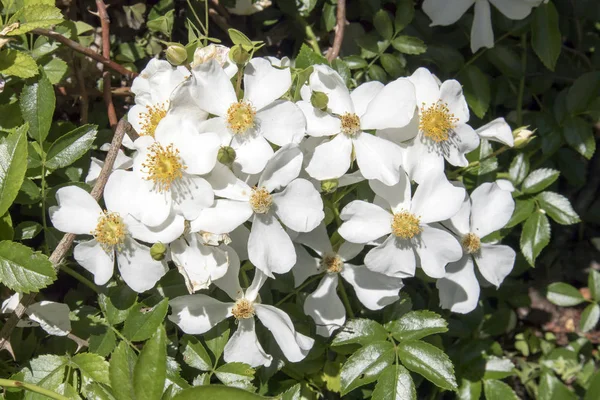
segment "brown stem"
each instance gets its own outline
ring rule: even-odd
[[[337,21],[335,30],[335,34],[334,41],[332,47],[328,50],[327,54],[327,58],[330,62],[337,58],[339,54],[343,40],[346,21],[346,0],[338,0],[337,5],[336,19]]]
[[[31,31],[32,33],[48,37],[53,39],[69,47],[75,51],[85,55],[101,63],[105,66],[123,75],[128,78],[134,78],[139,74],[133,71],[132,71],[109,59],[102,56],[91,49],[87,48],[57,32],[46,29],[36,28]]]
[[[96,0],[96,4],[98,9],[98,15],[101,21],[102,43],[102,51],[104,58],[110,60],[110,19],[107,12],[105,4],[103,0]],[[106,104],[109,122],[111,129],[115,130],[118,120],[111,93],[111,78],[110,71],[105,69],[103,72],[103,88],[104,100]]]
[[[77,82],[79,87],[80,93],[80,121],[82,125],[88,124],[89,97],[85,85],[85,80],[81,64],[76,57],[72,57],[73,66],[75,70],[76,74]]]
[[[128,122],[122,119],[118,124],[109,150],[106,157],[104,164],[91,194],[94,199],[99,200],[102,194],[108,178],[111,172],[125,133],[134,130]],[[25,313],[27,307],[31,305],[35,300],[36,293],[31,293],[24,296],[21,301],[5,323],[0,331],[0,350],[7,350],[15,358],[10,342],[10,337],[18,322]],[[55,270],[58,271],[60,263],[63,261],[75,238],[74,234],[67,233],[63,237],[49,258],[53,265]]]

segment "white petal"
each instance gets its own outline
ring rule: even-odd
[[[252,216],[253,212],[248,202],[223,199],[217,199],[212,207],[201,210],[199,217],[192,221],[190,227],[192,232],[196,232],[203,231],[218,234],[229,233],[246,221]]]
[[[489,0],[498,10],[508,18],[512,20],[521,20],[529,15],[534,4],[526,2],[522,0]]]
[[[179,269],[186,276],[191,288],[194,292],[201,289],[208,289],[211,283],[215,280],[224,276],[227,271],[228,265],[228,261],[227,254],[222,250],[213,246],[206,246],[200,243],[197,234],[191,234],[172,243],[170,247],[172,260]]]
[[[225,118],[221,117],[213,117],[198,124],[197,130],[202,133],[215,133],[219,136],[222,146],[229,146],[231,142],[234,135],[230,131],[226,122]]]
[[[148,226],[155,227],[163,224],[171,214],[172,208],[172,197],[170,191],[159,192],[153,188],[152,182],[146,180],[133,172],[118,170],[111,173],[111,179],[115,179],[112,186],[105,188],[104,196],[108,206],[113,207],[121,213],[129,213],[141,222]]]
[[[344,222],[339,228],[338,233],[345,239],[351,242],[358,243],[367,243],[390,233],[391,229],[392,215],[378,206],[362,201],[355,200],[345,206],[341,213],[340,217]]]
[[[225,73],[217,61],[213,60],[207,62],[199,65],[192,70],[192,75],[196,82],[190,88],[190,90],[200,108],[214,115],[220,116],[224,116],[231,104],[237,102],[235,92],[229,78]]]
[[[440,306],[445,309],[448,309],[454,312],[465,314],[470,312],[476,308],[478,302],[480,291],[480,286],[474,271],[473,261],[471,255],[465,255],[458,261],[453,263],[449,263],[446,268],[446,273],[443,278],[437,280],[436,285],[439,292]]]
[[[296,104],[302,111],[306,119],[306,132],[308,135],[316,137],[329,136],[339,133],[341,130],[341,123],[340,119],[333,116],[312,106],[310,102],[306,101],[298,101]]]
[[[325,93],[328,97],[328,109],[335,114],[341,115],[345,113],[354,113],[354,106],[350,94],[344,81],[338,73],[330,67],[323,65],[313,65],[314,72],[309,76],[309,85],[311,90]]]
[[[291,73],[289,68],[282,69],[274,68],[268,60],[261,58],[254,58],[249,62],[244,71],[244,99],[250,101],[257,110],[261,110],[287,92],[291,85]]]
[[[136,104],[143,104],[141,105],[161,103],[168,100],[176,86],[180,84],[190,73],[183,67],[175,67],[165,60],[160,60],[155,58],[149,61],[144,69],[132,84],[131,90],[135,95]]]
[[[403,170],[400,175],[400,179],[398,183],[392,186],[388,186],[377,180],[370,180],[369,184],[371,188],[375,193],[377,195],[383,198],[387,203],[393,212],[398,212],[402,210],[410,211],[411,207],[411,185],[407,175]]]
[[[325,142],[317,146],[306,168],[306,172],[313,178],[320,180],[339,178],[350,169],[352,149],[352,142],[345,134],[338,134],[330,141]]]
[[[173,200],[173,209],[182,214],[186,220],[193,220],[197,218],[202,210],[211,206],[214,200],[214,196],[211,185],[203,178],[185,173],[171,188],[171,193]]]
[[[234,173],[227,167],[220,163],[217,163],[214,168],[205,178],[211,185],[216,196],[222,197],[233,200],[246,201],[250,198],[251,192],[251,188],[244,182],[236,177]]]
[[[324,220],[323,203],[321,197],[310,182],[304,179],[294,179],[282,192],[273,195],[273,202],[276,207],[275,212],[284,225],[298,232],[309,232],[318,226],[320,222]]]
[[[48,301],[43,301],[41,302],[35,303],[27,308],[26,312],[31,320],[39,323],[42,329],[50,335],[61,336],[66,336],[71,330],[71,323],[69,319],[70,308],[65,304]]]
[[[227,343],[224,349],[224,360],[226,363],[235,362],[240,362],[245,363],[255,368],[262,365],[268,367],[272,361],[272,357],[265,352],[258,340],[255,330],[255,322],[253,317],[248,319],[242,319],[238,321],[238,325],[236,330]]]
[[[14,312],[19,304],[23,296],[22,293],[17,292],[12,295],[8,298],[3,301],[1,306],[0,313],[1,314],[8,314]]]
[[[95,229],[102,210],[96,201],[88,192],[81,188],[76,186],[68,186],[59,189],[56,193],[56,198],[59,205],[50,209],[50,216],[53,226],[60,231],[77,234],[89,234]]]
[[[516,190],[514,185],[510,180],[506,179],[497,179],[495,182],[501,189],[512,193],[513,192]]]
[[[280,148],[267,163],[257,186],[264,187],[270,192],[286,186],[299,175],[302,165],[303,156],[299,147],[294,144],[289,144]]]
[[[440,98],[440,85],[434,75],[427,69],[423,67],[419,67],[408,79],[415,85],[417,107],[420,108],[423,106],[427,107],[437,102]]]
[[[94,282],[98,285],[103,285],[107,283],[113,275],[114,265],[114,252],[111,250],[107,253],[94,238],[93,240],[78,243],[75,247],[73,251],[74,258],[81,266],[94,275]]]
[[[420,119],[418,111],[416,107],[412,118],[409,123],[405,126],[398,128],[393,128],[383,129],[377,130],[376,134],[377,136],[390,141],[397,144],[401,144],[406,142],[416,137],[419,131],[419,125]]]
[[[304,244],[312,249],[320,255],[327,253],[332,253],[333,251],[324,223],[320,223],[316,228],[308,232],[300,233],[295,239],[294,237],[294,242]]]
[[[361,253],[364,248],[364,244],[359,244],[348,242],[343,242],[338,251],[339,257],[344,261],[349,261],[353,259]]]
[[[294,245],[297,257],[297,261],[292,270],[293,275],[296,288],[301,284],[308,278],[312,276],[316,275],[322,272],[321,263],[321,259],[311,256],[305,248],[300,245],[296,244]]]
[[[254,302],[258,296],[259,291],[262,287],[268,278],[268,276],[258,269],[255,269],[255,274],[253,280],[250,285],[246,290],[244,296],[248,301]]]
[[[515,207],[515,203],[510,192],[503,190],[495,183],[484,183],[474,190],[471,196],[472,205],[471,212],[471,231],[480,237],[484,237],[504,227],[511,217]]]
[[[388,185],[396,184],[400,178],[400,172],[402,161],[402,151],[399,146],[391,142],[373,135],[363,132],[353,139],[353,143],[356,155],[356,161],[363,176],[367,179],[376,179]]]
[[[228,246],[221,246],[226,251],[229,262],[226,273],[220,278],[214,281],[215,286],[227,293],[232,300],[236,300],[242,297],[244,293],[239,281],[240,259],[234,249]]]
[[[217,154],[221,143],[221,139],[217,133],[200,133],[197,128],[191,129],[191,127],[177,125],[164,129],[160,126],[155,135],[157,140],[163,147],[167,147],[172,144],[179,154],[186,168],[186,173],[191,174],[205,174],[210,172],[214,167],[217,160]]]
[[[248,251],[249,259],[257,268],[261,270],[267,275],[271,277],[273,272],[280,274],[288,272],[296,262],[296,255],[292,241],[279,222],[271,213],[263,215],[256,214],[254,217],[251,231],[248,243]]]
[[[458,124],[464,124],[468,122],[469,118],[469,110],[468,105],[464,96],[461,84],[457,80],[450,80],[444,81],[440,87],[440,99],[448,108],[451,114],[458,120]]]
[[[402,166],[406,171],[411,180],[421,183],[431,174],[443,173],[444,169],[444,156],[433,143],[432,141],[423,137],[420,132],[412,142],[408,142],[403,148],[403,161]]]
[[[366,112],[370,102],[383,90],[384,86],[381,82],[375,81],[371,81],[362,84],[352,91],[350,95],[354,106],[354,110],[356,114],[361,118]]]
[[[480,137],[485,138],[499,142],[511,147],[514,145],[514,140],[512,130],[504,118],[500,117],[492,121],[476,130],[476,132]]]
[[[294,327],[290,318],[286,313],[272,306],[261,304],[255,304],[256,315],[264,326],[271,331],[277,343],[281,349],[285,357],[291,362],[298,362],[305,358],[315,341],[295,331]]]
[[[364,306],[371,310],[378,310],[394,302],[399,299],[398,291],[403,287],[402,280],[372,271],[364,266],[357,266],[345,264],[341,274],[344,279],[353,286],[357,297]]]
[[[132,171],[117,170],[111,173],[107,181],[104,191],[104,199],[107,209],[113,212],[117,212],[123,216],[130,214],[134,215],[139,214],[139,199],[135,190],[139,185],[139,177],[136,177]]]
[[[307,297],[304,303],[304,310],[305,314],[310,316],[315,321],[317,334],[326,337],[331,336],[332,332],[342,327],[346,319],[346,312],[343,304],[339,298],[336,291],[338,283],[338,274],[326,274],[319,284],[316,290]]]
[[[443,144],[444,146],[442,151],[447,161],[454,166],[464,167],[468,165],[468,161],[465,156],[465,155],[478,147],[480,142],[479,137],[473,129],[468,124],[459,124],[454,128],[454,132],[450,138],[449,141]]]
[[[155,243],[160,242],[164,244],[170,243],[183,234],[185,227],[185,222],[182,216],[173,213],[164,223],[155,227],[148,227],[130,215],[125,216],[124,221],[130,234],[136,239],[149,243]]]
[[[246,134],[242,136],[239,135],[234,137],[231,147],[235,149],[236,155],[234,165],[238,166],[241,170],[243,172],[247,174],[255,174],[260,173],[271,158],[274,152],[271,146],[263,136]]]
[[[364,176],[361,174],[360,169],[356,171],[351,173],[345,174],[339,178],[338,179],[338,188],[349,186],[354,184],[359,183],[365,180]]]
[[[200,108],[196,100],[197,86],[194,78],[190,78],[175,88],[170,98],[168,111],[165,117],[161,119],[156,131],[164,129],[181,127],[177,131],[183,131],[181,128],[190,129],[194,131],[199,124],[206,120],[208,116],[208,112]]]
[[[516,255],[515,251],[511,247],[503,245],[493,245],[482,243],[480,251],[473,255],[480,272],[486,281],[499,288],[500,285],[513,269]]]
[[[423,10],[432,21],[431,26],[440,25],[444,26],[454,24],[473,4],[476,0],[454,0],[450,2],[447,0],[425,0],[423,4]]]
[[[420,217],[420,223],[428,223],[442,221],[450,218],[456,214],[460,209],[465,198],[465,189],[461,187],[457,187],[451,184],[443,173],[432,175],[420,184],[416,190],[412,200],[411,212]]]
[[[241,260],[248,260],[248,252],[247,245],[249,237],[250,230],[243,225],[242,225],[232,231],[228,235],[232,241],[230,244],[237,254]]]
[[[410,122],[414,114],[416,107],[416,99],[415,88],[411,81],[405,78],[400,78],[386,85],[369,104],[365,114],[361,116],[361,129],[378,129],[397,128],[405,126]]]
[[[182,329],[185,333],[192,334],[202,334],[208,331],[213,327],[226,318],[232,315],[231,313],[232,303],[224,303],[202,294],[195,294],[177,297],[169,302],[172,311],[168,318]]]
[[[490,48],[494,47],[494,37],[492,28],[491,13],[490,6],[488,0],[477,0],[475,3],[474,19],[471,31],[471,49],[473,53],[483,47]]]
[[[438,227],[423,225],[419,240],[415,246],[415,250],[419,257],[419,265],[429,277],[436,278],[442,278],[445,274],[445,267],[450,262],[458,261],[462,257],[463,253],[462,247],[456,238],[448,232]]]
[[[465,235],[471,231],[471,225],[470,221],[471,215],[471,201],[469,196],[465,192],[465,197],[461,206],[461,207],[457,213],[447,221],[444,222],[444,225],[448,227],[453,232],[460,236]]]
[[[265,138],[276,145],[281,146],[291,143],[300,143],[306,131],[306,120],[302,111],[293,102],[282,100],[277,100],[261,110],[256,114],[256,118],[260,131]]]
[[[123,279],[128,286],[136,292],[140,293],[153,288],[160,278],[167,272],[168,268],[164,261],[157,261],[152,258],[150,254],[150,248],[140,244],[132,238],[126,238],[123,248],[117,251],[117,261],[120,273]]]
[[[414,276],[416,268],[416,259],[412,245],[409,241],[396,238],[394,235],[390,235],[382,244],[374,248],[367,253],[364,261],[367,268],[374,272],[386,275],[390,277],[402,278],[406,278]]]

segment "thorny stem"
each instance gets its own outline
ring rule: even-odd
[[[102,50],[103,56],[110,61],[110,20],[106,8],[106,6],[103,0],[96,0],[96,4],[98,9],[98,15],[101,21],[102,43]],[[111,129],[115,130],[118,122],[118,120],[112,98],[111,87],[111,76],[109,71],[105,70],[103,73],[103,90],[104,100],[106,104],[108,117]]]
[[[20,388],[43,395],[53,399],[60,400],[69,400],[69,398],[59,394],[52,391],[33,384],[15,380],[5,379],[0,379],[0,386],[7,387]]]
[[[337,22],[336,24],[334,41],[332,46],[329,50],[327,54],[327,60],[331,62],[338,57],[341,47],[343,40],[345,28],[346,20],[346,0],[338,0],[337,3],[336,18]]]

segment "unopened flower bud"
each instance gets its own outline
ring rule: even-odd
[[[514,148],[521,148],[526,146],[535,136],[531,130],[529,130],[527,126],[518,128],[513,131],[514,143]]]
[[[167,60],[173,65],[177,66],[181,65],[185,63],[187,59],[187,52],[184,46],[178,43],[170,43],[165,51]]]
[[[338,187],[339,183],[338,179],[328,179],[330,180],[325,180],[321,182],[321,188],[324,193],[331,193],[335,191]]]
[[[314,91],[313,90],[310,101],[313,106],[314,107],[323,111],[327,110],[328,104],[328,96],[324,92]]]
[[[227,165],[229,165],[233,163],[236,157],[236,153],[234,149],[228,146],[224,146],[219,149],[217,159],[220,163]]]
[[[244,49],[241,45],[236,45],[231,48],[231,49],[229,53],[229,57],[232,62],[239,66],[242,66],[246,64],[250,59],[250,53]]]
[[[157,261],[161,261],[165,258],[166,254],[167,248],[163,243],[159,242],[154,244],[153,245],[150,250],[151,257],[155,260]]]

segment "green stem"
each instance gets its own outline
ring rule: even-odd
[[[278,307],[290,298],[298,294],[302,289],[323,276],[323,274],[318,274],[305,281],[305,282],[298,287],[292,292],[287,295],[282,299],[275,304],[275,307]]]
[[[508,150],[511,147],[504,146],[499,149],[493,152],[481,159],[477,161],[472,162],[468,165],[458,170],[453,173],[452,172],[448,174],[448,179],[453,179],[478,166],[484,161],[491,158],[496,156]]]
[[[73,277],[83,284],[92,289],[95,293],[100,294],[103,292],[101,288],[95,284],[90,280],[68,266],[61,263],[60,268],[60,269],[69,275]]]
[[[354,318],[354,314],[350,304],[350,302],[342,280],[340,279],[338,282],[338,288],[340,295],[342,301],[346,309],[347,314],[351,317],[349,318]]]
[[[319,44],[318,45],[318,40],[311,26],[302,20],[302,21],[305,25],[305,33],[308,39],[307,40],[309,44],[314,51],[319,54],[321,54],[321,50]]]
[[[53,399],[62,400],[69,400],[69,398],[54,392],[30,383],[15,380],[5,379],[0,379],[0,386],[7,387],[20,388],[43,395]]]
[[[46,181],[45,177],[46,173],[46,169],[45,165],[46,161],[46,156],[45,152],[42,147],[41,180],[41,199],[42,219],[42,223],[44,235],[44,238],[46,238],[48,232],[46,212]],[[46,254],[49,254],[49,249],[48,244],[46,240],[44,240],[44,249]]]
[[[517,126],[522,126],[523,122],[523,101],[525,86],[526,69],[527,61],[527,35],[526,33],[521,36],[521,43],[523,52],[521,60],[521,65],[522,73],[520,81],[519,86],[517,101]]]
[[[126,343],[137,353],[141,352],[140,351],[137,347],[134,346],[132,342],[131,342],[125,337],[115,328],[111,325],[107,323],[106,326],[110,327],[115,334],[122,340]]]
[[[190,1],[191,0],[187,0],[188,7],[189,7],[196,20],[199,24],[201,28],[204,32],[205,38],[208,34],[208,30],[202,22],[196,12],[193,6]],[[205,7],[207,11],[208,9],[207,1],[205,0]]]

